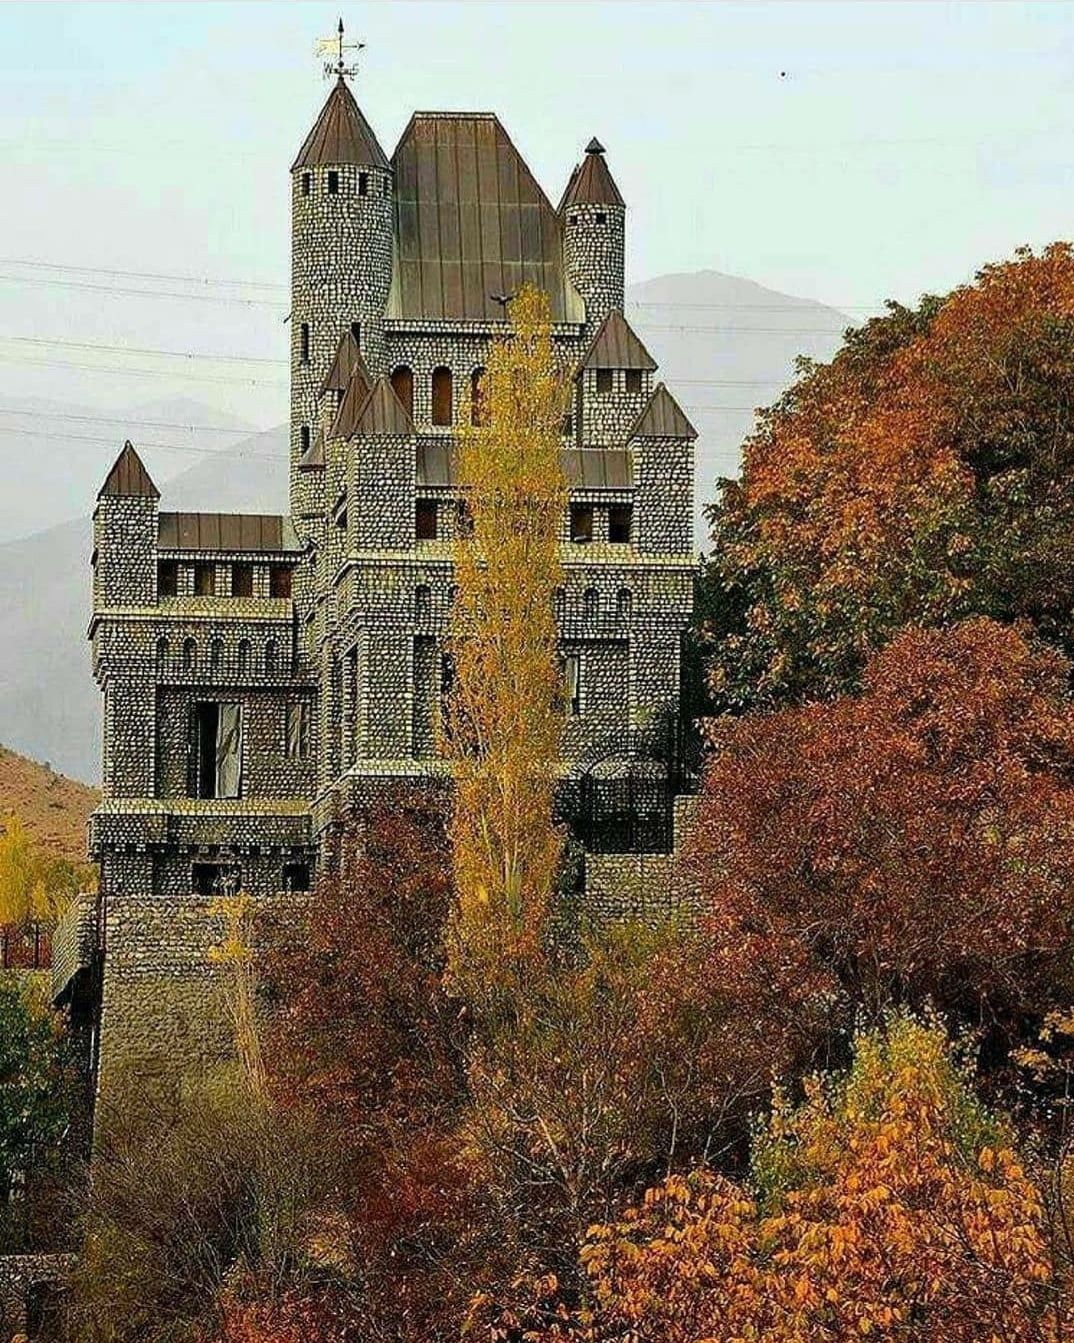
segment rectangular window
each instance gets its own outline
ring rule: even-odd
[[[628,504],[612,505],[609,510],[609,541],[614,544],[630,544],[632,536],[632,506]]]
[[[302,425],[300,429],[300,450],[304,454],[308,452],[310,445],[310,427],[307,425]]]
[[[302,174],[302,193],[303,197],[309,197],[311,193],[311,175],[308,171]]]
[[[210,597],[215,595],[216,585],[216,568],[214,564],[206,562],[195,563],[194,574],[194,581],[195,595],[201,597]]]
[[[289,703],[285,707],[286,754],[289,760],[303,761],[309,758],[310,730],[310,705],[306,699]]]
[[[592,542],[593,538],[594,508],[591,504],[573,503],[570,507],[570,538],[572,542],[583,544]]]
[[[363,197],[368,195],[369,179],[368,173],[360,172],[358,176],[358,195]]]
[[[241,707],[238,703],[222,702],[202,702],[194,705],[192,713],[190,795],[200,799],[235,798],[240,797],[242,764],[242,720]]]
[[[231,567],[231,593],[233,598],[253,598],[253,564],[246,562],[234,562]]]
[[[220,896],[237,894],[241,886],[241,868],[234,864],[208,863],[195,862],[192,866],[191,884],[194,893],[204,896]]]
[[[158,597],[163,598],[176,597],[178,592],[178,562],[171,560],[163,560],[158,562],[157,578],[158,582]]]
[[[415,536],[417,540],[436,540],[438,535],[438,509],[435,501],[417,500],[415,507]]]
[[[290,565],[272,564],[269,570],[269,587],[270,597],[274,598],[289,599],[292,594],[292,570]]]
[[[613,389],[613,374],[611,369],[601,368],[596,369],[596,392],[602,395],[611,393]]]
[[[625,375],[625,388],[628,394],[640,394],[643,389],[643,375],[641,370],[633,369],[627,369]]]
[[[337,170],[329,170],[327,176],[327,188],[328,194],[337,195],[339,191],[339,175]]]
[[[308,892],[311,888],[311,865],[307,862],[293,862],[284,864],[282,873],[284,890],[290,892]]]
[[[564,686],[568,715],[573,717],[581,714],[581,659],[578,653],[564,655],[563,662]]]

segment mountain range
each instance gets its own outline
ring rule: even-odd
[[[100,695],[92,680],[86,633],[90,611],[91,508],[100,484],[124,437],[164,444],[164,434],[182,435],[173,448],[146,450],[146,462],[162,491],[162,509],[273,513],[287,510],[286,426],[240,437],[241,426],[209,407],[185,401],[140,407],[130,418],[147,429],[128,433],[117,420],[113,442],[94,411],[92,452],[81,432],[80,409],[56,404],[23,405],[25,431],[8,478],[15,477],[0,516],[0,742],[83,781],[97,782],[100,768]],[[829,358],[849,320],[835,309],[713,271],[661,277],[629,288],[626,315],[660,366],[660,373],[698,430],[696,538],[704,546],[703,506],[714,498],[716,478],[737,473],[740,446],[752,423],[753,407],[771,403],[793,377],[795,357]],[[211,450],[202,451],[181,425],[213,426]],[[176,475],[174,461],[187,448],[198,459]],[[74,512],[78,500],[84,513],[65,523],[56,518]],[[65,428],[46,434],[51,414]]]

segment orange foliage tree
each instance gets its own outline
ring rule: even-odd
[[[1074,715],[1068,688],[1070,665],[1057,651],[1029,643],[1015,629],[977,619],[943,631],[905,631],[866,666],[861,695],[765,715],[719,720],[687,861],[711,914],[714,941],[722,950],[739,944],[766,977],[773,966],[804,958],[832,1003],[876,1014],[890,1004],[934,1002],[967,1022],[998,1028],[997,1040],[1008,1043],[1039,1022],[1042,1013],[1068,1003],[1074,885]]]
[[[969,284],[943,299],[927,298],[915,312],[892,304],[889,313],[848,334],[844,346],[828,365],[803,364],[796,384],[766,413],[745,448],[741,480],[721,482],[721,497],[710,513],[714,547],[709,574],[713,689],[720,707],[736,709],[835,694],[855,686],[867,656],[907,623],[941,624],[973,614],[1032,621],[1040,635],[1074,653],[1074,332],[1074,250],[1058,243],[1038,256],[1025,248],[1012,261],[987,267]]]
[[[802,1343],[863,1338],[924,1343],[1047,1343],[1058,1343],[1074,1323],[1066,1278],[1057,1269],[1046,1201],[1015,1152],[1011,1131],[980,1107],[949,1051],[943,1029],[897,1016],[881,1031],[859,1037],[850,1074],[829,1083],[813,1082],[799,1108],[780,1105],[756,1138],[752,1182],[746,1187],[700,1170],[690,1177],[670,1177],[616,1223],[594,1228],[582,1253],[591,1285],[592,1309],[573,1316],[546,1303],[527,1332],[547,1338],[574,1332],[590,1338],[631,1338],[646,1343],[744,1342]]]

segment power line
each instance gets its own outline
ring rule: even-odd
[[[110,353],[133,354],[214,362],[270,364],[287,367],[290,361],[276,357],[243,356],[194,351],[180,351],[131,346],[120,346],[91,342],[78,342],[59,339],[0,335],[0,342],[13,342],[38,346],[55,347],[85,350],[98,350]]]
[[[230,429],[226,427],[195,424],[184,424],[155,420],[139,420],[118,416],[98,416],[48,410],[23,410],[0,407],[0,415],[49,420],[57,419],[81,422],[115,424],[121,426],[137,426],[141,428],[161,428],[236,436],[246,436],[267,431],[239,427]]]
[[[146,376],[247,386],[282,387],[287,385],[286,379],[267,379],[201,374],[186,370],[156,369],[86,364],[54,359],[37,359],[27,356],[0,352],[0,361],[34,366],[60,368],[86,372],[103,373],[118,376]]]
[[[169,444],[140,440],[138,446],[143,448],[208,456],[233,456],[255,458],[266,460],[283,460],[283,455],[278,453],[268,453],[222,447],[216,449],[208,448],[200,448],[193,445]],[[64,435],[64,441],[80,441],[112,445],[116,445],[116,436],[99,436],[70,433]],[[0,434],[15,435],[25,435],[25,430],[0,424]]]
[[[287,293],[289,287],[278,282],[271,282],[186,275],[174,273],[134,271],[93,266],[84,266],[67,263],[55,263],[28,259],[0,258],[0,265],[7,266],[11,265],[37,269],[54,270],[86,274],[106,275],[115,277],[160,280],[209,286],[209,285],[266,289]]]
[[[288,306],[285,299],[276,300],[242,297],[235,295],[221,295],[190,293],[179,293],[171,291],[126,288],[121,286],[97,284],[65,279],[53,279],[36,276],[19,276],[5,275],[0,277],[0,283],[6,283],[48,286],[108,293],[117,295],[156,299],[160,298],[229,304],[243,306],[257,306],[279,308]]]

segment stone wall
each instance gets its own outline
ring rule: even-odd
[[[75,1267],[76,1257],[70,1254],[31,1254],[26,1255],[0,1256],[0,1343],[9,1343],[14,1337],[25,1334],[36,1322],[29,1317],[42,1310],[48,1312]]]

